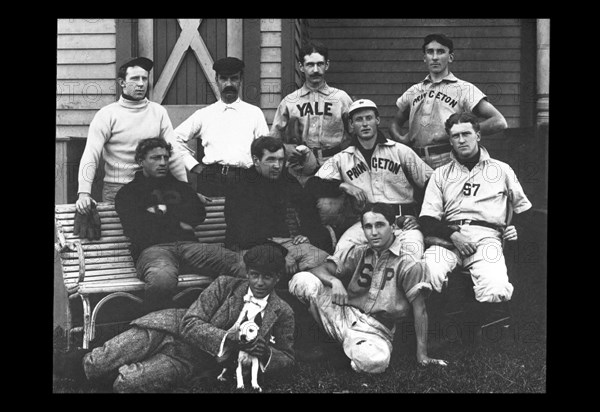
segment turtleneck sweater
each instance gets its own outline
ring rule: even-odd
[[[138,101],[130,100],[121,96],[119,100],[100,109],[94,117],[90,125],[85,149],[80,162],[78,178],[79,185],[78,193],[91,193],[92,184],[101,156],[104,160],[104,182],[125,184],[133,180],[135,172],[141,169],[134,159],[135,149],[140,141],[147,138],[158,137],[162,138],[173,145],[173,153],[169,164],[171,173],[176,179],[187,182],[187,175],[182,161],[179,155],[180,151],[178,143],[175,138],[172,125],[165,108],[159,104],[150,101],[146,98]]]

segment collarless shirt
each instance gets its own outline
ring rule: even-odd
[[[247,168],[252,165],[250,146],[253,140],[269,133],[268,127],[262,110],[258,107],[245,102],[238,98],[235,102],[228,104],[220,100],[206,107],[199,109],[175,129],[176,138],[183,148],[183,160],[187,170],[190,170],[200,162],[194,158],[195,154],[186,143],[193,138],[199,138],[204,149],[204,156],[201,160],[204,165],[217,164]]]
[[[367,165],[365,158],[354,145],[350,146],[326,161],[314,175],[324,180],[339,180],[361,188],[366,193],[369,203],[379,202],[390,204],[408,204],[415,203],[413,183],[420,188],[424,187],[427,180],[432,175],[433,171],[415,152],[406,145],[388,139],[384,139],[375,145],[371,158],[370,165]]]
[[[488,98],[481,90],[471,83],[459,79],[450,72],[447,76],[435,83],[429,74],[423,81],[412,86],[396,100],[396,105],[402,113],[409,109],[409,141],[416,147],[421,147],[433,144],[447,143],[448,138],[444,126],[446,120],[452,113],[472,112],[473,108],[483,99]]]
[[[324,84],[317,89],[311,89],[304,84],[301,88],[287,95],[280,103],[275,114],[270,133],[275,137],[282,138],[286,143],[303,144],[310,148],[329,149],[339,146],[344,139],[345,126],[344,121],[352,100],[347,93],[342,90]],[[291,142],[285,139],[285,130],[291,118],[297,119],[299,124],[299,131],[302,141]]]
[[[428,269],[424,262],[401,252],[401,241],[396,237],[391,246],[379,254],[367,244],[344,249],[326,259],[336,264],[336,275],[345,285],[347,281],[348,305],[355,307],[369,315],[380,316],[389,321],[393,321],[406,316],[410,313],[411,304],[421,290],[429,292],[431,288]]]
[[[420,216],[430,216],[440,220],[450,221],[467,219],[482,221],[499,226],[506,226],[506,221],[509,193],[511,194],[513,211],[517,214],[527,210],[532,206],[525,194],[513,170],[508,164],[491,158],[487,150],[480,144],[480,158],[478,163],[470,170],[458,161],[452,152],[451,162],[436,169],[426,189]]]

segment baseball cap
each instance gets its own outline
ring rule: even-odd
[[[125,69],[123,68],[138,66],[142,68],[147,71],[151,70],[153,66],[153,61],[147,58],[143,57],[136,57],[126,62],[120,66],[120,69]]]
[[[349,108],[349,115],[352,115],[353,112],[360,109],[370,108],[376,110],[378,113],[378,108],[374,102],[368,99],[360,99],[353,102],[352,103]]]
[[[289,252],[282,246],[273,242],[268,242],[251,248],[244,254],[243,259],[247,269],[253,269],[260,272],[271,273],[276,273],[280,275],[285,272],[285,255]]]
[[[216,73],[227,74],[233,74],[242,71],[244,68],[244,63],[240,59],[233,57],[226,57],[216,61],[213,65],[213,69]]]
[[[352,330],[352,334],[344,339],[343,346],[344,351],[351,360],[351,366],[356,372],[375,373],[383,373],[389,364],[391,354],[391,350],[389,346],[383,338],[375,336],[373,334]]]

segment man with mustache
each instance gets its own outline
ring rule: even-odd
[[[102,202],[113,202],[118,190],[133,179],[136,171],[140,170],[134,156],[136,147],[141,140],[146,138],[159,137],[165,140],[175,147],[177,143],[173,134],[172,124],[164,107],[157,103],[149,101],[146,96],[149,87],[148,75],[153,66],[153,61],[142,56],[128,61],[120,66],[117,77],[122,90],[119,100],[100,109],[96,114],[90,124],[85,148],[79,166],[79,175],[78,199],[76,203],[77,212],[85,215],[90,213],[96,201],[91,197],[92,186],[101,157],[104,159],[104,176]],[[179,180],[187,182],[187,177],[184,165],[178,157],[174,155],[171,159],[170,172]]]
[[[205,196],[225,196],[227,184],[240,181],[241,171],[252,166],[253,162],[250,153],[250,146],[253,140],[268,133],[268,127],[263,113],[260,108],[243,101],[239,96],[242,87],[244,63],[235,57],[226,57],[216,61],[213,66],[216,73],[215,79],[221,98],[216,102],[195,112],[175,129],[176,139],[184,147],[183,160],[188,171],[198,174],[198,190]],[[200,138],[203,152],[200,162],[194,157],[195,153],[188,147],[187,142],[193,138]]]
[[[450,72],[449,65],[454,61],[454,49],[452,40],[443,34],[429,34],[424,39],[422,49],[424,55],[423,59],[428,68],[429,74],[423,81],[412,86],[397,100],[398,111],[390,127],[391,138],[411,147],[428,164],[434,169],[449,162],[451,149],[444,127],[445,120],[453,113],[471,112],[483,119],[480,124],[482,136],[500,132],[508,126],[504,117],[488,100],[486,95],[473,84],[459,79]],[[407,120],[409,129],[406,135],[401,135],[401,129]]]
[[[350,96],[342,90],[328,86],[325,77],[330,65],[327,48],[321,44],[313,42],[301,47],[298,58],[299,69],[305,76],[305,81],[301,88],[287,95],[280,103],[276,112],[271,129],[271,135],[282,139],[285,143],[289,170],[303,185],[323,163],[346,147],[350,140],[347,123],[348,117],[348,108],[352,102]],[[323,225],[339,226],[343,224],[339,219],[344,202],[344,196],[336,199],[327,198],[316,201]],[[305,152],[298,151],[297,146],[305,146]]]
[[[179,273],[193,273],[209,275],[215,277],[223,274],[233,276],[245,276],[244,266],[240,256],[216,244],[203,244],[198,242],[194,233],[194,227],[204,221],[206,214],[205,209],[196,192],[188,184],[177,179],[170,174],[168,164],[173,147],[160,138],[143,139],[136,149],[135,159],[143,169],[135,174],[135,178],[118,192],[115,199],[115,206],[122,223],[124,232],[132,241],[131,248],[139,278],[146,283],[144,303],[147,311],[157,310],[169,305],[177,287]]]

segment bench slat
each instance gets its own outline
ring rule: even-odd
[[[126,262],[108,263],[88,263],[87,260],[85,266],[86,272],[85,277],[94,276],[92,271],[99,270],[110,269],[110,270],[114,269],[135,268],[133,261]],[[64,266],[64,273],[73,272],[79,272],[79,266]]]
[[[120,262],[133,262],[133,260],[129,253],[125,255],[120,255],[111,254],[113,255],[94,257],[85,255],[85,259],[86,269],[88,266],[88,264],[98,264],[102,263],[107,264],[117,264]],[[76,259],[63,259],[63,266],[79,266],[79,259],[75,258]]]
[[[83,252],[87,263],[89,259],[104,258],[108,258],[120,256],[126,256],[130,257],[130,251],[125,248],[118,250],[109,250],[93,251],[89,250]],[[68,252],[60,255],[64,264],[78,264],[78,254],[75,252]],[[73,261],[74,259],[75,263],[69,263]]]
[[[81,283],[114,282],[118,282],[127,281],[128,279],[135,280],[140,280],[135,276],[130,275],[132,274],[117,274],[115,275],[111,275],[99,276],[88,279],[87,278]],[[78,284],[78,278],[76,277],[65,278],[65,285]]]
[[[116,249],[123,249],[127,250],[131,244],[128,240],[127,242],[115,243],[103,243],[105,244],[97,243],[83,243],[82,246],[84,252],[91,251],[107,250]]]
[[[134,277],[137,276],[135,267],[129,268],[116,268],[112,269],[90,270],[86,270],[85,277],[84,279],[92,278],[98,276],[120,274],[132,274]],[[65,278],[78,277],[78,272],[65,272],[64,275]]]

